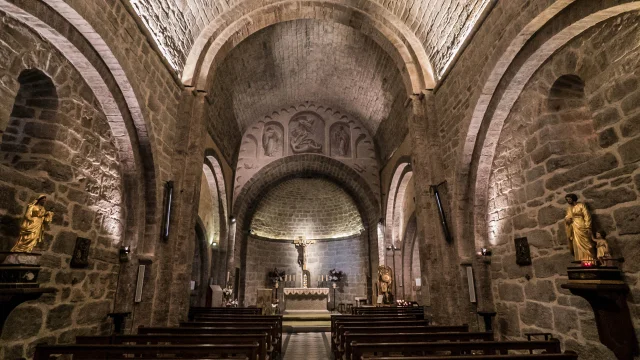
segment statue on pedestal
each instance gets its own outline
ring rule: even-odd
[[[570,252],[574,255],[574,259],[581,262],[586,265],[595,265],[595,261],[594,244],[592,240],[591,223],[591,216],[585,204],[577,201],[578,197],[574,194],[566,194],[565,199],[569,205],[564,219],[567,237],[569,241],[569,246]]]
[[[380,265],[378,268],[378,295],[383,295],[383,304],[392,304],[394,300],[393,295],[391,291],[392,287],[393,279],[392,269],[386,265]]]
[[[44,224],[52,221],[54,213],[46,210],[44,206],[46,199],[46,195],[41,195],[28,205],[27,209],[20,227],[20,233],[18,241],[11,250],[13,252],[32,252],[36,245],[44,239]]]

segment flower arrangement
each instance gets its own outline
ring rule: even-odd
[[[224,297],[227,298],[231,296],[233,292],[233,289],[229,287],[227,288],[225,288],[222,290],[223,294]]]
[[[285,273],[284,269],[283,271],[277,269],[277,267],[268,273],[269,280],[271,281],[272,285],[273,284],[284,281]]]
[[[399,307],[406,307],[410,306],[410,303],[404,300],[396,300],[396,305]]]
[[[345,274],[341,271],[337,271],[334,269],[333,269],[329,271],[329,280],[333,282],[340,282],[342,279],[344,275]]]

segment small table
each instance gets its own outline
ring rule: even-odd
[[[285,313],[300,312],[328,312],[327,307],[329,300],[329,288],[286,288],[283,290],[284,296],[284,305]]]

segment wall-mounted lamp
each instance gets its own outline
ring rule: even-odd
[[[236,218],[233,216],[230,217],[230,222],[232,223],[236,223]]]
[[[128,262],[129,260],[130,249],[128,246],[124,246],[119,249],[119,260],[121,263]]]
[[[481,248],[479,252],[478,251],[478,255],[482,256],[485,263],[490,264],[491,262],[492,250],[487,248]]]

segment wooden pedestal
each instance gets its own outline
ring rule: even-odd
[[[563,284],[562,288],[570,290],[572,294],[582,297],[588,301],[594,312],[600,341],[606,346],[613,351],[617,358],[621,360],[632,360],[639,352],[638,345],[626,298],[630,288],[621,281],[622,277],[620,272],[617,268],[613,269],[609,267],[601,269],[597,268],[578,268],[574,267],[568,269],[570,279],[567,284]],[[616,269],[619,276],[614,274]]]
[[[5,322],[12,310],[25,301],[35,300],[45,293],[53,293],[57,291],[55,288],[0,288],[0,335],[1,333]]]

